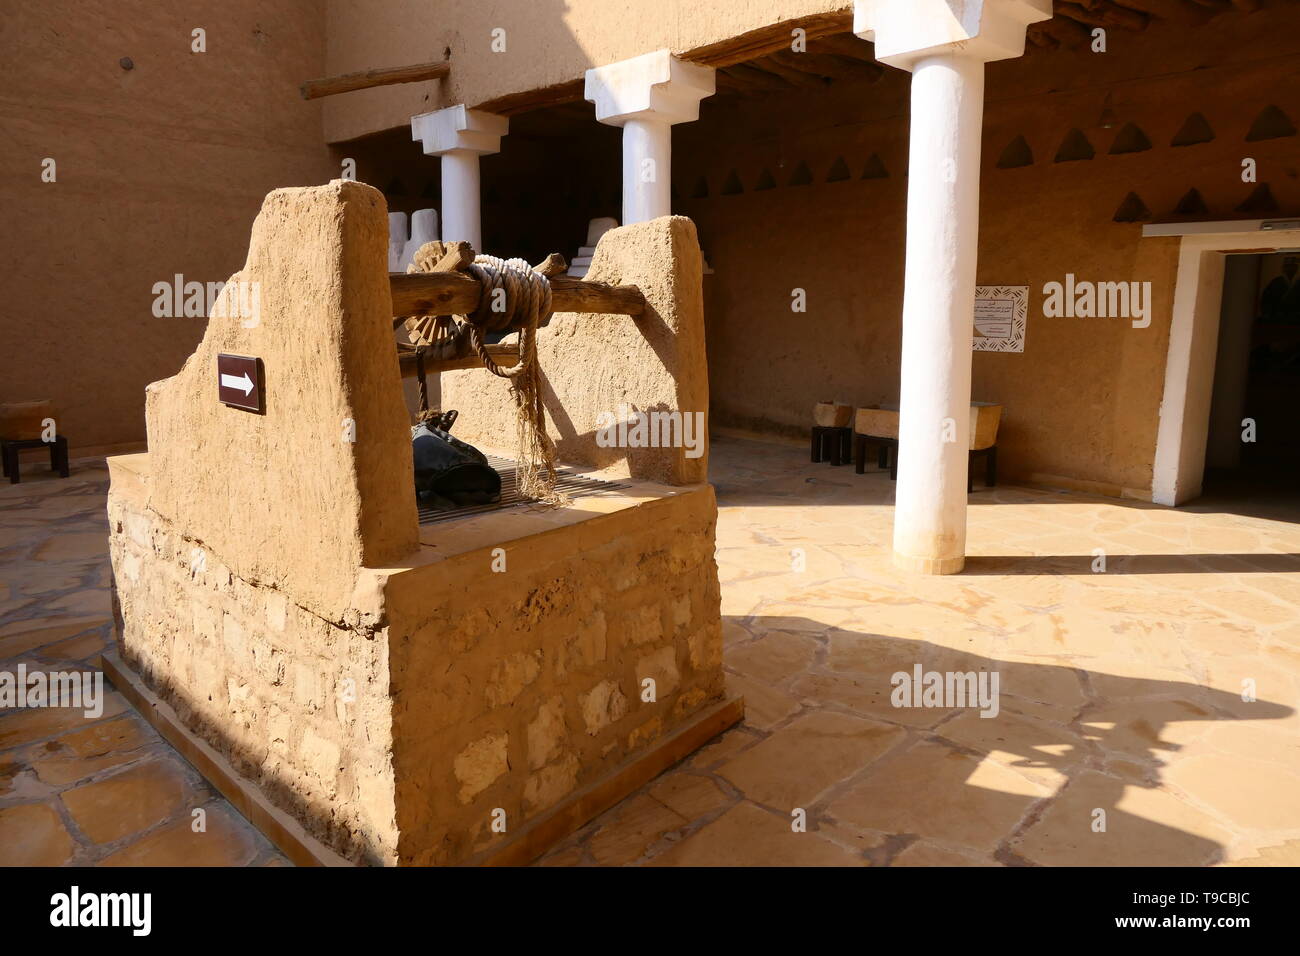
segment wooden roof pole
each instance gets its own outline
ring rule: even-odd
[[[391,68],[374,69],[312,80],[299,87],[302,98],[308,100],[366,88],[436,79],[446,77],[450,71],[450,64],[446,61],[438,61]]]

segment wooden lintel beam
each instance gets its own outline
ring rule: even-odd
[[[884,74],[885,68],[875,59],[874,45],[849,32],[825,37],[818,39],[815,44],[810,45],[810,50],[820,54],[833,55],[855,63],[860,73],[867,74],[872,80],[877,80]]]
[[[794,85],[773,73],[755,68],[752,64],[736,64],[726,68],[725,72],[733,80],[743,86],[747,85],[758,90],[776,92],[786,92],[795,89]]]
[[[1089,9],[1079,2],[1067,2],[1056,0],[1053,10],[1059,16],[1064,16],[1089,26],[1115,27],[1133,31],[1141,31],[1145,29],[1150,19],[1148,15],[1130,8],[1117,6],[1104,0],[1094,0],[1093,8]]]
[[[582,77],[539,89],[510,94],[478,103],[472,108],[482,111],[504,116],[509,116],[564,104],[584,103],[584,80]]]
[[[874,45],[868,41],[862,39],[851,33],[843,33],[819,38],[815,43],[810,45],[810,49],[816,52],[831,53],[879,66],[874,54]]]
[[[741,63],[782,50],[790,50],[795,37],[794,30],[804,30],[804,37],[810,39],[852,30],[852,8],[844,10],[795,18],[764,26],[727,39],[695,48],[678,55],[683,59],[719,68]]]
[[[860,61],[828,53],[803,52],[799,53],[787,51],[770,55],[768,59],[791,69],[830,79],[836,79],[848,76],[862,76]]]
[[[375,69],[308,81],[299,88],[302,98],[308,100],[366,88],[444,78],[450,73],[450,64],[446,60],[393,68]]]
[[[825,84],[824,78],[806,71],[797,70],[782,64],[769,56],[746,63],[745,67],[771,74],[795,87],[811,87],[824,88]]]
[[[389,274],[394,317],[417,315],[463,315],[474,311],[478,306],[481,294],[478,282],[470,276],[456,272]],[[553,310],[557,312],[602,313],[638,316],[644,312],[645,300],[640,290],[632,285],[617,286],[561,275],[550,277]]]

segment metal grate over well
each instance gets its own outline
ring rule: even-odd
[[[532,500],[521,497],[516,484],[515,461],[487,454],[488,463],[500,475],[502,482],[501,498],[497,502],[439,510],[430,505],[419,504],[419,524],[425,525],[508,508],[532,504]],[[628,487],[627,483],[606,481],[568,473],[560,467],[556,488],[571,498],[588,497],[612,493]]]

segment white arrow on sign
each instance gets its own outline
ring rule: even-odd
[[[222,387],[231,388],[242,391],[246,397],[252,390],[254,386],[253,380],[245,373],[239,377],[223,373],[220,376]]]

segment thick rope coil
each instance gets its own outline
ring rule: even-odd
[[[517,411],[517,487],[522,495],[552,504],[566,504],[569,498],[556,490],[555,447],[546,430],[537,353],[537,328],[549,319],[552,311],[552,293],[548,279],[521,259],[503,260],[496,256],[480,255],[465,270],[479,282],[481,293],[479,305],[473,313],[466,316],[471,343],[486,368],[495,375],[509,380]],[[487,352],[484,333],[519,328],[519,361],[511,367],[501,368]]]

